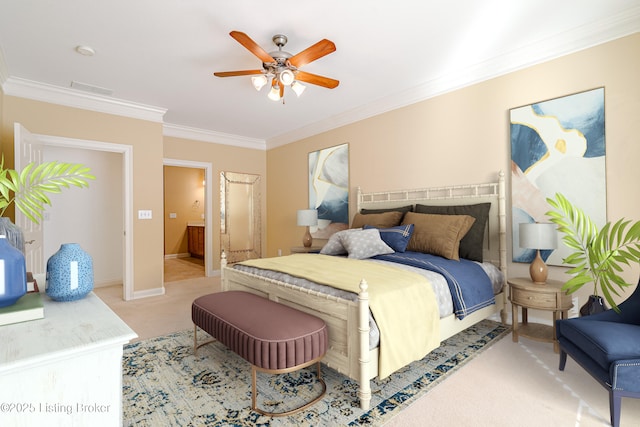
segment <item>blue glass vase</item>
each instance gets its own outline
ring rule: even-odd
[[[93,276],[93,264],[92,257],[86,252],[76,243],[66,243],[61,245],[60,249],[48,259],[47,263],[46,280],[46,292],[49,297],[56,301],[75,301],[83,298],[93,290],[94,279]]]
[[[27,292],[26,271],[26,267],[24,255],[20,251],[10,244],[5,235],[0,235],[0,307],[6,307],[14,304]]]

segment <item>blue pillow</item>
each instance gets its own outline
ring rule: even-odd
[[[408,224],[406,225],[402,225],[389,228],[380,228],[379,230],[381,239],[396,252],[405,252],[407,246],[414,230],[414,224]],[[362,228],[367,229],[376,228],[372,226],[366,225]]]

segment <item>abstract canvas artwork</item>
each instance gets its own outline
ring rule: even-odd
[[[512,109],[510,115],[512,210],[513,262],[531,262],[535,255],[535,250],[519,248],[519,223],[550,222],[544,213],[551,209],[545,199],[562,192],[572,203],[585,211],[599,227],[606,223],[605,119],[604,87]],[[560,242],[562,235],[558,235],[557,250],[540,251],[543,258],[548,265],[563,265],[562,261],[571,251]]]
[[[311,233],[314,238],[326,239],[336,232],[348,228],[349,218],[349,155],[348,144],[343,144],[309,153],[308,163],[309,167],[309,209],[318,209],[318,227],[311,227]]]

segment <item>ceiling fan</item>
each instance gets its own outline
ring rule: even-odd
[[[214,75],[218,77],[227,77],[253,75],[252,80],[253,85],[258,91],[271,80],[271,89],[267,97],[275,101],[283,99],[285,86],[289,86],[299,97],[306,87],[299,82],[304,82],[332,89],[338,86],[338,80],[301,71],[299,68],[307,64],[331,53],[336,50],[335,44],[327,39],[322,40],[295,55],[282,50],[288,41],[287,37],[281,34],[274,35],[272,39],[278,50],[268,53],[244,33],[237,31],[231,31],[229,35],[237,41],[262,61],[262,69],[220,72],[215,72]]]

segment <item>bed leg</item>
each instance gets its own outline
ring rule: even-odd
[[[227,265],[227,258],[226,254],[224,250],[222,250],[221,255],[220,262],[221,282],[221,290],[224,291],[228,290],[226,286],[226,283],[224,275],[225,269]]]
[[[360,353],[359,363],[360,371],[360,376],[358,396],[360,400],[360,405],[361,409],[365,410],[369,409],[371,397],[370,378],[369,367],[370,369],[369,333],[369,304],[368,285],[366,280],[362,279],[359,286],[361,291],[358,295],[359,321],[358,329],[359,333]]]

